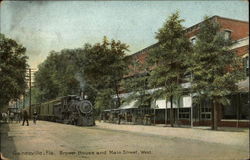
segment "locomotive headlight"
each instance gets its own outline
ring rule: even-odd
[[[84,98],[85,100],[89,98],[88,97],[87,95],[84,95]]]

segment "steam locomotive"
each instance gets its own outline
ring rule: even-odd
[[[32,114],[35,112],[37,112],[39,116],[38,115],[38,119],[42,120],[51,121],[68,124],[71,124],[81,126],[91,126],[95,125],[94,114],[94,109],[90,101],[82,99],[78,96],[74,95],[68,95],[70,96],[66,96],[55,99],[44,103],[31,105],[31,108],[27,106],[26,110]]]

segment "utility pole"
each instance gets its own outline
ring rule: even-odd
[[[29,87],[30,91],[29,92],[30,94],[29,97],[30,95],[29,100],[29,114],[31,118],[31,70],[29,67]]]
[[[26,81],[29,91],[29,95],[28,94],[26,95],[26,89],[23,96],[23,108],[25,108],[25,101],[27,101],[26,98],[27,95],[27,100],[28,98],[29,100],[29,105],[28,103],[29,108],[28,111],[30,116],[31,116],[31,112],[32,98],[32,90],[31,92],[32,86],[32,73],[35,72],[35,69],[29,68],[28,67],[26,71],[26,75],[25,78],[26,76]],[[29,96],[29,98],[28,97]]]

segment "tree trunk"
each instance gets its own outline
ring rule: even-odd
[[[170,106],[171,104],[170,113],[170,119],[171,127],[174,127],[173,120],[173,97],[171,94],[170,99]]]
[[[212,130],[217,130],[217,129],[218,123],[217,125],[218,119],[218,111],[217,113],[218,104],[215,99],[214,101],[213,99],[213,104],[212,119]]]
[[[117,98],[117,102],[116,107],[119,108],[120,106],[120,100],[118,86],[116,80],[115,82],[115,87]]]

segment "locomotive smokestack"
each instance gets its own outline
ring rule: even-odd
[[[83,91],[81,89],[80,96],[83,101],[84,97],[85,99]]]

